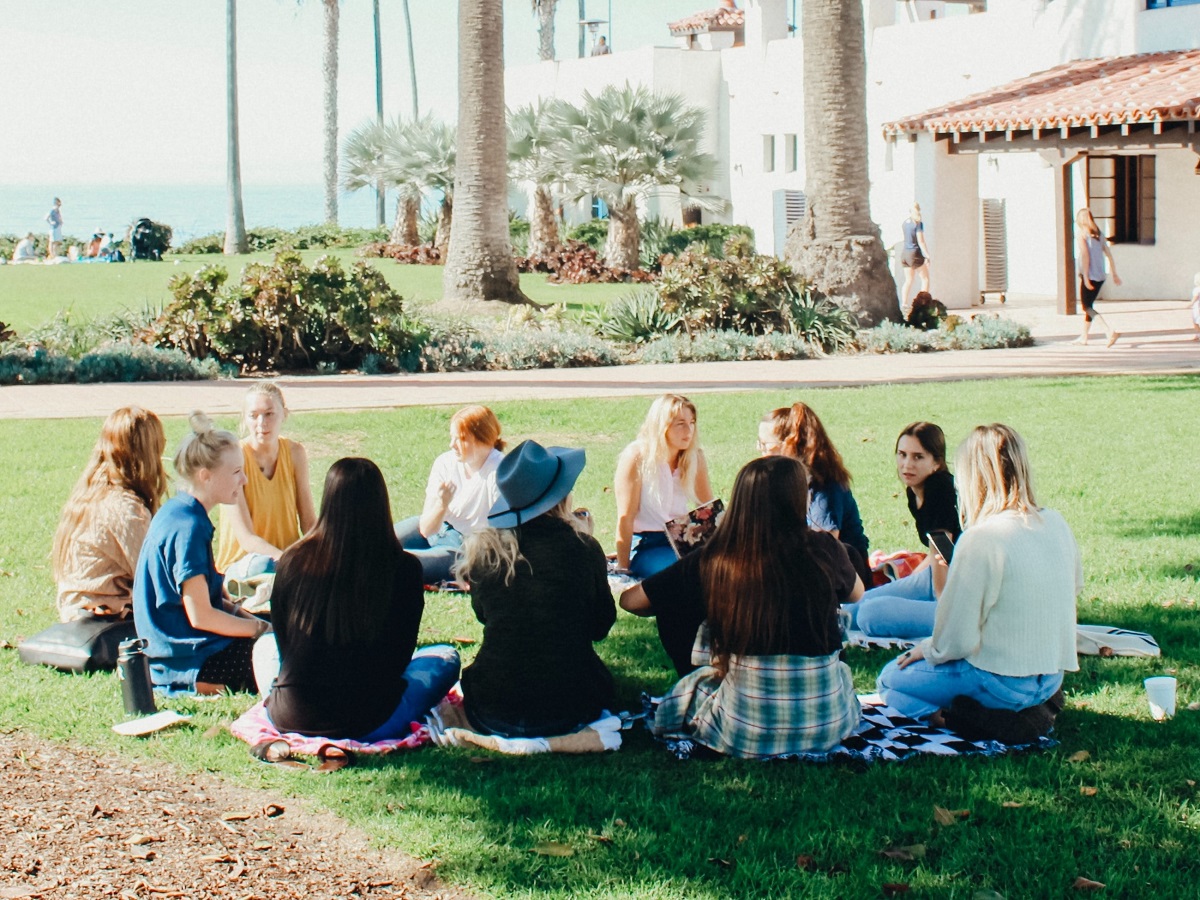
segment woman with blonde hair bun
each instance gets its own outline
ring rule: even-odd
[[[138,560],[133,589],[133,612],[138,636],[146,641],[153,684],[171,691],[219,692],[223,690],[253,690],[255,686],[252,665],[253,640],[269,630],[269,623],[240,609],[223,596],[223,579],[215,567],[212,549],[213,526],[208,514],[219,504],[235,504],[246,481],[242,451],[234,434],[215,429],[207,416],[195,411],[189,419],[190,429],[175,456],[173,465],[184,486],[153,518]]]
[[[165,438],[162,423],[154,413],[135,406],[119,408],[108,416],[85,469],[65,505],[53,543],[53,569],[58,588],[57,605],[62,622],[89,615],[125,617],[131,611],[134,570],[147,530],[169,487],[162,460]]]
[[[1069,526],[1057,511],[1037,505],[1025,442],[1016,431],[1003,423],[976,427],[958,449],[955,476],[964,531],[955,546],[944,588],[937,603],[933,634],[887,665],[878,677],[877,688],[887,704],[908,715],[938,721],[944,711],[963,699],[986,710],[1018,712],[1033,709],[1049,701],[1060,689],[1065,671],[1077,671],[1075,602],[1083,583],[1080,551]]]
[[[695,405],[685,397],[675,394],[665,394],[653,402],[634,441],[627,445],[620,455],[614,483],[618,517],[616,544],[618,567],[643,580],[675,562],[676,556],[666,537],[665,522],[688,512],[694,504],[707,503],[713,499],[706,458],[700,446]]]

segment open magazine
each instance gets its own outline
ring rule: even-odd
[[[680,558],[702,546],[715,530],[724,514],[724,505],[721,498],[717,498],[665,523],[665,532],[669,542],[676,554]]]

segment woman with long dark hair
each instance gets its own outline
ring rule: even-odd
[[[849,667],[841,660],[842,641],[838,618],[839,603],[859,597],[863,588],[843,545],[831,535],[807,527],[807,481],[803,464],[791,457],[775,456],[752,460],[738,473],[726,515],[704,547],[622,594],[621,607],[638,615],[670,616],[677,625],[699,612],[708,628],[694,633],[693,660],[700,664],[669,691],[656,710],[653,727],[657,735],[686,737],[726,755],[749,758],[828,749],[843,740],[859,722],[860,712]],[[680,668],[680,647],[666,648]]]
[[[393,531],[388,493],[381,471],[370,459],[342,458],[332,465],[326,477],[320,513],[314,529],[281,556],[272,592],[272,617],[282,666],[265,703],[270,718],[280,731],[370,741],[404,737],[459,678],[459,658],[453,647],[439,645],[414,652],[424,603],[421,563],[403,550]]]

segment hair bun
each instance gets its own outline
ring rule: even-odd
[[[191,413],[189,417],[189,424],[193,433],[197,435],[203,435],[213,431],[214,427],[212,420],[202,411],[196,410]]]

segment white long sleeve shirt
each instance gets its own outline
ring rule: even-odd
[[[1084,586],[1080,552],[1070,528],[1060,514],[1050,508],[1026,515],[1006,510],[963,532],[957,543],[944,589],[937,603],[933,636],[920,645],[926,659],[935,664],[962,659],[981,669],[1000,675],[1027,676],[1077,670],[1075,599]]]

